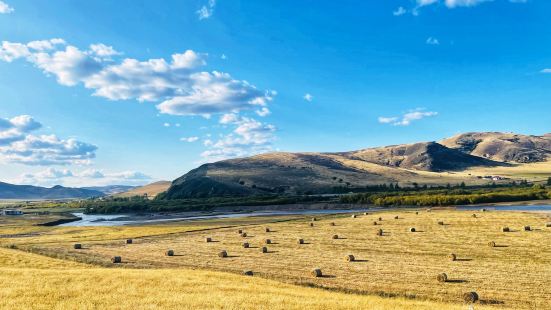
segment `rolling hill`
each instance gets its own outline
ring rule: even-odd
[[[470,184],[483,184],[489,182],[476,173],[477,169],[483,169],[486,174],[494,169],[503,173],[509,171],[521,171],[523,167],[538,163],[544,163],[551,159],[551,135],[537,136],[490,132],[488,133],[469,133],[446,139],[440,142],[427,142],[365,149],[357,151],[333,153],[287,153],[281,152],[262,154],[244,158],[232,159],[202,165],[175,180],[167,191],[166,198],[171,199],[198,197],[227,196],[241,196],[278,193],[289,194],[316,194],[342,192],[356,188],[381,184],[398,183],[402,186],[410,186],[415,183],[433,185],[457,184],[463,182]],[[539,176],[551,175],[551,168]]]
[[[110,185],[106,186],[102,186],[84,187],[82,188],[84,189],[102,192],[106,195],[114,195],[120,193],[126,192],[134,189],[138,187],[135,186],[121,185]]]
[[[0,182],[0,199],[20,199],[24,200],[45,199],[58,199],[81,198],[100,197],[106,195],[99,191],[77,188],[71,188],[60,186],[59,185],[49,188],[26,185],[17,185]]]
[[[115,197],[125,197],[142,196],[146,195],[152,199],[160,193],[166,191],[170,187],[171,183],[170,181],[160,181],[158,182],[152,183],[144,186],[132,188],[131,190],[116,194]]]

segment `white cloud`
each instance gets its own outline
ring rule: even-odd
[[[220,123],[225,124],[231,124],[235,126],[234,130],[230,134],[224,135],[216,142],[207,139],[202,143],[209,148],[201,154],[204,160],[209,162],[231,158],[242,157],[265,152],[272,150],[272,144],[275,139],[274,135],[276,128],[272,125],[263,123],[251,118],[238,116],[234,114],[227,114],[220,119]]]
[[[416,0],[415,6],[410,10],[413,15],[419,15],[419,9],[424,7],[433,5],[442,4],[446,7],[450,9],[461,7],[473,7],[486,2],[492,2],[495,0]],[[507,2],[514,3],[526,3],[528,0],[507,0]]]
[[[407,13],[407,10],[403,7],[402,6],[398,7],[394,12],[393,10],[393,15],[396,16],[401,16]]]
[[[228,57],[224,54],[222,54],[220,58],[223,60],[226,60]]]
[[[266,106],[276,95],[276,91],[263,91],[246,81],[234,79],[230,74],[216,71],[205,72],[198,69],[206,64],[205,55],[190,50],[172,55],[170,62],[163,59],[150,59],[143,61],[130,58],[116,59],[121,54],[112,47],[100,43],[91,45],[89,50],[83,50],[71,45],[66,45],[60,38],[46,41],[34,41],[28,44],[16,43],[4,41],[0,47],[0,60],[10,62],[21,58],[26,60],[43,70],[45,74],[55,76],[59,83],[66,86],[73,86],[81,83],[85,87],[94,91],[93,95],[116,101],[133,99],[143,102],[158,102],[157,107],[161,113],[176,115],[200,115],[208,118],[213,113],[224,113]]]
[[[378,119],[379,123],[386,124],[391,124],[395,126],[406,126],[410,125],[413,121],[420,120],[424,118],[438,115],[438,112],[426,111],[422,111],[421,109],[417,109],[408,112],[399,117],[379,117]]]
[[[45,170],[32,173],[27,173],[22,175],[12,182],[19,184],[28,184],[44,186],[49,186],[61,184],[67,186],[94,186],[117,185],[140,185],[148,183],[153,179],[151,177],[143,173],[135,171],[127,171],[107,173],[101,170],[89,169],[78,172],[74,172],[67,169],[60,170],[53,168],[49,168]]]
[[[207,19],[211,17],[214,11],[214,9],[216,4],[215,0],[209,0],[207,4],[202,6],[199,10],[196,11],[196,12],[198,16],[199,20]]]
[[[162,125],[165,127],[170,127],[171,125],[171,124],[166,122]]]
[[[309,94],[311,93],[306,93],[303,97],[303,99],[309,102],[312,102],[313,99],[313,95]]]
[[[271,114],[271,112],[268,108],[264,107],[262,109],[255,111],[256,114],[262,117],[264,117],[270,114]]]
[[[191,136],[193,137],[185,137],[180,139],[180,141],[192,143],[193,142],[195,142],[199,140],[199,137],[195,136]]]
[[[428,39],[427,37],[426,44],[431,45],[438,45],[440,44],[439,40],[433,37],[429,37]]]
[[[2,1],[0,1],[0,14],[8,14],[13,12],[14,10],[14,8],[9,6],[8,4]]]
[[[539,72],[546,74],[551,74],[551,68],[547,68],[542,70]]]
[[[57,165],[80,164],[86,164],[95,157],[96,146],[72,138],[68,139],[61,139],[54,135],[33,135],[32,133],[43,126],[29,115],[20,115],[9,120],[5,119],[0,119],[0,161],[30,165]]]

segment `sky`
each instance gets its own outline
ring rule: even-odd
[[[142,1],[1,0],[0,9],[0,181],[19,184],[81,186],[119,184],[140,185],[159,180],[172,180],[204,163],[272,151],[309,152],[347,151],[377,146],[439,140],[462,132],[499,131],[538,135],[551,132],[551,0],[498,0],[278,1],[228,0]]]

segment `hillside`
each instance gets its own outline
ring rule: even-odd
[[[166,181],[161,181],[153,183],[143,186],[139,187],[135,187],[129,190],[124,192],[118,193],[114,196],[121,197],[125,197],[142,196],[146,195],[151,198],[153,198],[162,192],[166,191],[170,186],[172,182]]]
[[[83,189],[98,191],[103,193],[106,195],[112,195],[129,191],[134,189],[138,187],[135,186],[121,185],[110,185],[106,186],[101,186],[87,187],[83,187]]]
[[[383,184],[398,183],[402,186],[410,186],[414,184],[443,185],[450,183],[485,184],[489,182],[481,177],[488,174],[476,174],[477,169],[485,169],[483,173],[491,173],[493,168],[502,172],[513,171],[522,171],[521,167],[529,167],[533,164],[544,163],[551,157],[551,135],[531,136],[501,133],[468,133],[443,140],[441,143],[429,142],[364,149],[357,151],[334,153],[271,153],[242,158],[226,160],[202,165],[174,181],[165,196],[169,199],[196,197],[229,196],[239,196],[280,193],[289,194],[315,194],[343,192],[362,187]],[[540,172],[540,178],[551,174],[549,169]],[[515,178],[512,172],[511,178]]]
[[[27,185],[17,185],[0,182],[0,199],[20,199],[24,200],[41,199],[60,199],[79,198],[100,197],[105,195],[99,191],[77,188],[70,188],[57,185],[51,188],[40,187]]]

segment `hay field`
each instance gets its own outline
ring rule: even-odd
[[[9,249],[0,249],[0,309],[245,309],[372,309],[388,310],[395,309],[432,309],[455,310],[463,309],[463,306],[395,298],[391,299],[374,296],[364,296],[325,291],[319,289],[294,286],[256,277],[248,277],[226,273],[183,269],[151,269],[147,270],[127,269],[110,269],[53,259],[42,256]]]

